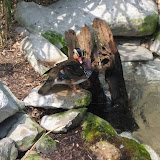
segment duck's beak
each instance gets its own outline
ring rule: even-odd
[[[83,61],[82,63],[82,57],[78,57],[79,64],[80,62],[82,65]]]

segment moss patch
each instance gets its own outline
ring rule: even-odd
[[[92,96],[90,92],[88,91],[86,91],[82,97],[75,102],[75,106],[77,107],[82,106],[88,106],[90,103],[92,99]]]
[[[140,144],[134,140],[119,136],[112,136],[107,139],[107,141],[113,144],[118,148],[120,148],[121,153],[123,158],[127,159],[138,160],[151,160],[150,155],[147,151],[142,144]]]
[[[68,54],[68,50],[65,40],[64,36],[63,38],[61,34],[56,33],[56,31],[47,31],[49,32],[42,33],[42,36],[45,38],[51,43],[56,46],[60,46],[62,52],[66,54],[67,56]]]
[[[152,14],[154,15],[150,15],[146,16],[146,18],[144,20],[140,18],[138,19],[133,19],[130,21],[134,24],[139,25],[141,24],[142,25],[137,28],[139,32],[137,36],[139,36],[150,35],[154,33],[157,27],[158,21],[158,14],[156,13]]]
[[[87,142],[91,143],[101,140],[106,140],[107,138],[107,136],[117,135],[116,131],[114,129],[108,122],[101,118],[91,113],[87,113],[87,114],[83,123],[83,131],[82,133],[84,137]]]
[[[37,151],[43,153],[47,154],[51,154],[56,148],[56,142],[49,136],[48,135],[44,136],[37,144],[36,147]]]

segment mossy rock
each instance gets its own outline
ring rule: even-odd
[[[55,31],[49,31],[41,34],[43,35],[42,36],[45,38],[51,43],[59,48],[60,48],[61,51],[68,56],[68,49],[66,44],[65,39],[61,34],[59,34]]]
[[[106,141],[112,144],[120,150],[122,156],[121,157],[122,159],[139,160],[151,160],[150,155],[142,144],[139,143],[132,139],[125,138],[118,135],[115,130],[108,122],[101,118],[93,114],[88,112],[83,122],[83,131],[82,133],[86,144],[89,147],[98,142],[102,141]]]
[[[140,19],[132,19],[130,20],[131,22],[132,23],[136,25],[142,24],[136,29],[140,32],[136,35],[139,36],[150,35],[154,33],[156,30],[158,23],[158,14],[156,13],[152,14],[154,15],[150,15],[146,16],[144,19],[138,18]]]
[[[102,140],[106,140],[107,138],[107,136],[117,135],[116,131],[115,130],[108,122],[101,118],[93,114],[88,112],[86,115],[86,116],[83,123],[83,131],[82,133],[85,139],[88,143],[91,143],[96,142]]]
[[[40,156],[36,151],[31,151],[28,156],[24,159],[24,157],[20,160],[51,160],[49,158],[45,158],[45,159]],[[26,154],[27,154],[27,153],[26,152]]]
[[[110,136],[112,137],[108,137],[107,141],[110,143],[114,145],[118,148],[120,148],[121,153],[123,158],[122,159],[140,160],[151,160],[150,155],[143,145],[139,143],[132,139],[127,138],[119,136]]]
[[[51,154],[55,149],[56,151],[56,142],[49,136],[48,135],[44,136],[37,144],[36,147],[37,151],[45,154]]]
[[[75,103],[75,107],[74,108],[81,106],[82,106],[86,107],[87,106],[91,103],[92,99],[92,95],[91,92],[87,91],[86,90],[83,94],[83,96],[79,98],[78,99]]]

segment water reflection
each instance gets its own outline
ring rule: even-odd
[[[138,62],[131,63],[127,63],[123,64],[124,75],[127,89],[129,97],[131,100],[133,108],[132,109],[134,118],[139,127],[140,128],[132,133],[134,137],[145,144],[147,144],[151,146],[159,155],[160,153],[160,148],[159,144],[160,140],[159,134],[160,130],[160,122],[159,124],[160,118],[160,60],[158,59],[153,60],[155,61],[150,61],[146,63]]]
[[[93,103],[89,106],[89,111],[101,117],[109,122],[118,132],[127,131],[131,132],[134,137],[142,143],[150,146],[160,155],[160,144],[159,146],[160,138],[159,134],[160,132],[160,76],[160,59],[155,59],[154,61],[142,62],[129,62],[123,63],[123,69],[126,86],[130,102],[129,107],[125,108],[122,106],[113,110],[107,112],[103,109],[108,107],[106,103],[102,103],[106,100],[104,99],[100,99],[101,104]],[[99,78],[103,85],[106,92],[108,88],[104,80],[103,76]],[[98,92],[94,95],[98,97]]]

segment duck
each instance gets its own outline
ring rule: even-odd
[[[69,86],[73,91],[78,92],[82,92],[75,86],[85,81],[91,76],[92,72],[92,67],[91,63],[87,58],[83,57],[83,53],[81,49],[77,48],[76,47],[73,51],[73,60],[67,60],[57,64],[46,72],[43,74],[48,74],[49,76],[45,83],[42,86],[38,91],[38,93],[42,95],[46,95],[51,88],[55,85],[60,84],[64,84]]]

